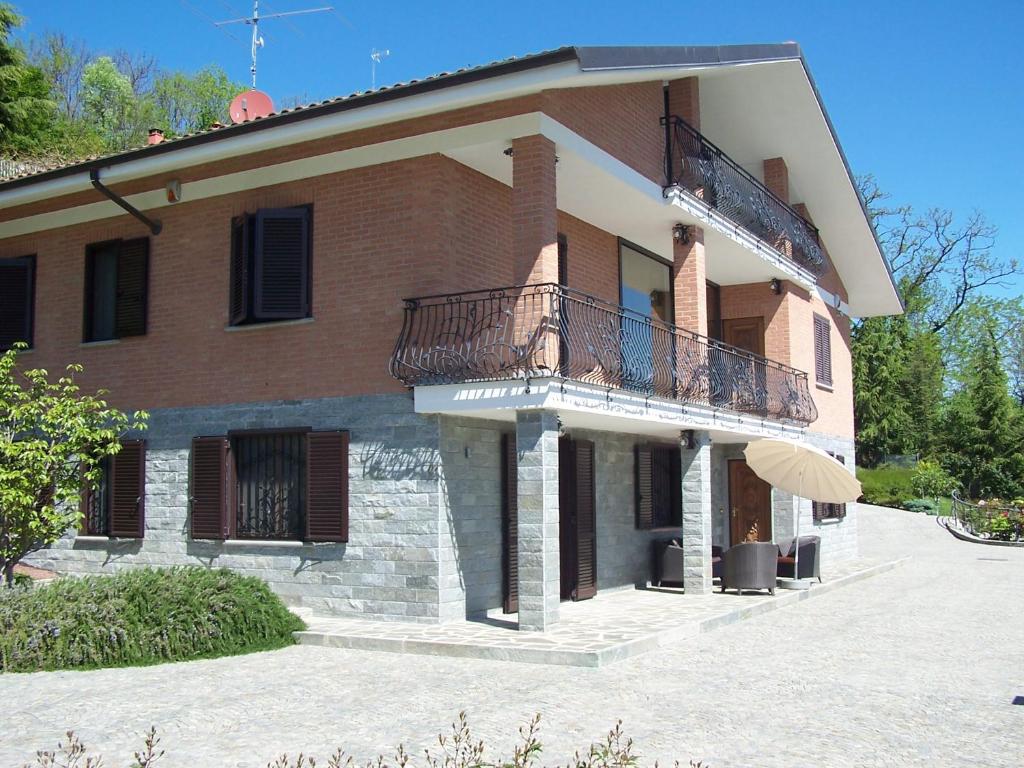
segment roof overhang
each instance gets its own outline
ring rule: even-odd
[[[797,44],[787,43],[769,45],[565,48],[372,91],[71,166],[0,183],[0,209],[90,189],[89,171],[102,168],[105,183],[114,184],[189,166],[314,139],[322,136],[552,89],[672,79],[692,73],[701,77],[702,129],[714,142],[757,176],[764,158],[784,156],[790,169],[791,199],[805,200],[849,295],[850,312],[857,317],[900,313],[903,307],[890,271],[858,193],[850,168]]]

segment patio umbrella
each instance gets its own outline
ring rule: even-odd
[[[861,494],[861,483],[850,473],[844,465],[820,449],[791,440],[778,438],[752,440],[743,451],[749,468],[762,479],[772,485],[800,497],[828,503],[843,503],[855,501]],[[796,520],[796,538],[794,572],[794,580],[799,581],[799,552],[800,518],[798,509]]]

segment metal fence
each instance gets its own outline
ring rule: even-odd
[[[952,497],[952,515],[960,527],[977,537],[1000,541],[1024,541],[1024,510],[1007,504],[999,503],[977,503],[964,500],[954,493]]]

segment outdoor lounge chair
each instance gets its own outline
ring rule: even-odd
[[[664,582],[684,584],[683,571],[683,549],[681,543],[677,538],[671,540],[660,540],[655,542],[656,566],[655,583],[660,587]],[[722,563],[722,549],[717,546],[712,546],[712,577],[721,577]]]
[[[821,582],[820,567],[820,536],[801,536],[800,540],[798,561],[799,573],[794,577],[795,549],[795,539],[779,544],[780,554],[777,563],[777,576],[788,578],[797,578],[801,579],[816,578]]]
[[[740,594],[745,590],[758,590],[767,589],[771,594],[775,594],[777,562],[779,550],[776,544],[768,542],[745,542],[732,547],[725,551],[722,558],[722,572],[721,587],[723,592],[729,589],[737,589]]]

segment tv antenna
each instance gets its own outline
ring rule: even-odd
[[[243,23],[252,27],[251,57],[251,68],[252,88],[256,89],[257,65],[257,51],[265,45],[263,37],[259,33],[259,23],[268,19],[331,11],[335,10],[332,6],[328,6],[276,13],[272,13],[261,16],[259,12],[259,0],[253,0],[253,14],[249,17],[244,17],[222,21],[214,22],[215,26],[220,27],[237,23]]]
[[[375,90],[376,86],[376,79],[375,74],[376,66],[381,63],[384,58],[390,56],[390,49],[379,50],[375,48],[373,48],[370,55],[371,61],[371,90]]]

